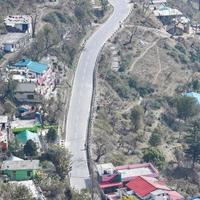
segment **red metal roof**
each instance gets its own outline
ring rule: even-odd
[[[144,177],[140,176],[130,181],[127,185],[127,187],[132,190],[140,197],[144,197],[146,196],[157,189],[167,190],[171,190],[167,186],[162,183],[160,183],[156,178]]]
[[[109,188],[112,187],[122,187],[123,186],[122,182],[118,183],[104,183],[100,184],[100,188],[103,189]]]
[[[119,174],[114,174],[112,175],[102,176],[102,183],[108,183],[112,182],[112,180]]]
[[[180,200],[185,198],[177,192],[175,191],[167,191],[168,195],[169,193],[170,199],[171,200]]]

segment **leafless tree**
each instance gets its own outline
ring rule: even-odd
[[[32,32],[32,38],[35,38],[36,34],[36,28],[38,21],[39,16],[36,10],[32,16],[31,14],[31,18]]]

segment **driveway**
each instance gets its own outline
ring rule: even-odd
[[[129,4],[129,0],[109,0],[113,7],[114,7],[114,11],[110,18],[103,24],[99,28],[87,41],[84,49],[80,57],[75,75],[69,109],[67,118],[66,127],[66,139],[65,146],[70,150],[73,155],[72,162],[72,169],[70,177],[71,186],[78,190],[86,188],[89,177],[89,173],[87,163],[87,159],[86,152],[84,147],[87,134],[88,118],[89,120],[91,102],[93,89],[93,73],[97,57],[104,44],[113,34],[119,27],[120,22],[122,22],[129,14],[131,9],[131,5]]]

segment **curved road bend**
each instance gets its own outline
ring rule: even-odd
[[[103,24],[100,27],[87,41],[84,49],[80,57],[75,75],[69,109],[67,118],[66,133],[66,139],[65,146],[70,150],[73,155],[72,160],[72,170],[70,176],[70,180],[71,184],[75,189],[79,190],[86,187],[89,180],[89,173],[87,165],[87,161],[86,152],[84,147],[87,133],[88,120],[89,118],[91,102],[93,90],[93,73],[97,57],[104,44],[113,34],[119,27],[119,23],[123,21],[128,15],[130,13],[131,7],[128,0],[108,0],[114,6],[114,11],[110,18]]]

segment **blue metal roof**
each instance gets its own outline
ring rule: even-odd
[[[36,133],[31,132],[27,130],[24,131],[17,134],[16,133],[16,137],[17,141],[23,144],[27,144],[25,143],[29,140],[35,141],[34,142],[38,143],[40,142],[38,134]]]
[[[47,70],[48,66],[49,65],[40,63],[30,60],[26,59],[28,60],[22,60],[16,63],[15,66],[16,67],[20,67],[18,68],[22,67],[26,67],[30,70],[38,74],[42,74],[43,72]]]
[[[200,94],[195,92],[188,92],[190,93],[185,93],[186,96],[195,98],[196,99],[198,104],[200,104]]]

